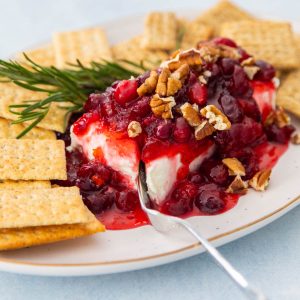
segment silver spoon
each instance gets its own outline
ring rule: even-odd
[[[218,265],[236,284],[244,293],[248,299],[254,299],[265,300],[267,299],[261,291],[250,284],[241,273],[238,272],[223,256],[212,244],[197,231],[193,227],[188,221],[177,217],[166,215],[156,210],[148,208],[149,198],[147,192],[146,175],[145,170],[145,166],[143,162],[141,162],[139,168],[139,175],[137,180],[138,192],[141,206],[143,210],[148,216],[152,224],[155,229],[161,232],[167,232],[173,228],[175,224],[181,225],[195,237],[214,259],[214,260]]]

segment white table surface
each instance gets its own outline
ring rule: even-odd
[[[128,300],[141,299],[145,300],[180,299],[190,300],[199,299],[207,300],[214,299],[242,299],[241,294],[216,266],[211,261],[207,253],[198,256],[164,266],[138,271],[112,275],[76,278],[53,278],[24,276],[0,272],[0,300],[68,299],[77,300],[83,299]],[[87,26],[113,20],[121,16],[145,12],[157,9],[165,10],[195,8],[200,10],[209,6],[216,1],[187,0],[183,1],[159,0],[144,1],[134,0],[121,1],[113,0],[104,1],[98,0],[0,0],[0,57],[4,57],[17,51],[47,40],[53,31],[60,31]],[[291,300],[300,299],[300,206],[268,226],[252,234],[220,248],[222,252],[244,275],[263,289],[270,299]],[[237,2],[250,11],[286,19],[292,19],[300,21],[300,1],[286,0],[261,1],[241,0]]]

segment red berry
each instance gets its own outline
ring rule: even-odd
[[[201,192],[200,192],[198,196],[196,197],[195,204],[201,211],[212,214],[215,213],[219,212],[221,210],[225,207],[225,203],[224,198],[225,196],[223,192],[215,190],[205,190]]]
[[[133,211],[137,206],[139,201],[137,193],[133,191],[123,191],[121,192],[120,192],[116,200],[116,206],[121,210],[125,212]]]
[[[138,97],[137,91],[138,85],[136,81],[134,80],[124,80],[119,82],[114,93],[115,100],[122,106],[131,101],[137,97]]]
[[[188,96],[189,98],[192,102],[200,105],[203,106],[206,104],[207,100],[207,86],[203,84],[202,84],[198,81],[197,81],[189,88],[188,92]]]
[[[212,40],[212,42],[213,42],[218,45],[225,45],[230,47],[237,48],[237,44],[232,40],[228,38],[221,37],[217,37]]]
[[[183,117],[181,117],[176,120],[175,128],[173,134],[175,141],[179,143],[183,143],[188,141],[190,139],[191,135],[191,129],[190,127]]]

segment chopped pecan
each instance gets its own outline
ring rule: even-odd
[[[172,96],[177,93],[177,92],[182,86],[182,82],[178,79],[170,77],[168,78],[167,87],[167,96]]]
[[[260,69],[259,67],[255,66],[244,66],[243,68],[248,78],[251,80],[253,79],[255,75]]]
[[[200,53],[202,58],[207,62],[214,62],[219,58],[221,53],[219,48],[215,46],[211,45],[203,45],[199,50]]]
[[[206,106],[200,110],[201,115],[208,119],[209,123],[213,125],[216,130],[227,130],[231,127],[231,123],[228,119],[216,106],[212,105],[208,105]]]
[[[227,193],[242,194],[246,192],[248,187],[248,186],[247,182],[243,181],[239,175],[237,175],[234,179],[229,186],[226,191]]]
[[[167,85],[168,79],[171,74],[170,70],[167,68],[163,68],[158,78],[158,80],[155,92],[161,96],[166,96],[167,94]]]
[[[289,116],[286,113],[282,107],[279,107],[275,112],[275,121],[276,125],[280,128],[282,128],[290,124],[291,121]]]
[[[128,126],[127,130],[128,134],[128,136],[133,138],[138,136],[142,131],[142,129],[141,124],[137,121],[131,121]]]
[[[200,53],[196,50],[195,49],[191,49],[186,51],[180,52],[178,52],[176,56],[170,60],[165,62],[160,66],[164,67],[166,66],[172,71],[174,71],[178,69],[181,65],[186,64],[190,67],[202,66],[202,61]]]
[[[282,128],[290,124],[290,118],[286,113],[282,107],[280,107],[275,110],[275,111],[270,112],[264,122],[264,126],[268,126],[275,123],[279,128]]]
[[[245,169],[241,162],[238,159],[234,158],[226,158],[222,160],[223,164],[227,166],[229,171],[229,175],[232,176],[245,176],[246,174]]]
[[[293,134],[291,138],[291,142],[295,145],[300,145],[300,134],[298,133],[294,133],[296,134]]]
[[[174,71],[171,75],[172,78],[177,79],[183,81],[185,79],[189,72],[189,65],[187,64],[182,64],[178,69]]]
[[[252,56],[242,61],[241,64],[243,66],[252,66],[256,63],[255,62],[254,56],[253,58]]]
[[[156,88],[158,79],[158,75],[156,71],[152,71],[151,70],[150,75],[145,81],[137,90],[138,95],[141,96],[154,92],[155,88]]]
[[[253,188],[258,191],[264,191],[267,187],[269,183],[271,172],[271,170],[267,169],[268,170],[263,170],[256,173],[253,178],[249,180],[249,185]]]
[[[155,94],[151,100],[150,103],[151,108],[153,113],[157,116],[164,118],[164,119],[173,118],[172,111],[172,109],[176,104],[174,97],[161,98],[158,94]]]
[[[207,120],[203,120],[200,125],[195,128],[195,136],[196,140],[201,140],[210,135],[215,131],[215,129]]]
[[[201,123],[200,115],[199,115],[198,111],[194,109],[194,107],[189,103],[187,102],[181,106],[180,109],[182,113],[183,116],[189,124],[190,126],[195,127],[199,126]]]

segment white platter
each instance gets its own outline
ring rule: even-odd
[[[167,237],[157,232],[149,225],[135,229],[123,231],[110,231],[90,237],[81,239],[27,249],[0,253],[0,270],[18,273],[51,276],[78,276],[113,273],[145,268],[179,260],[202,252],[203,248],[186,233],[181,231]],[[217,246],[230,242],[254,231],[268,224],[289,211],[300,203],[300,184],[299,180],[300,164],[300,147],[291,145],[289,149],[276,166],[273,171],[271,183],[269,189],[263,193],[251,191],[239,201],[238,205],[231,210],[221,215],[205,217],[195,217],[191,220],[199,230]],[[141,32],[143,16],[135,16],[130,18],[120,19],[112,23],[101,24],[107,31],[110,40],[114,43],[127,39]],[[300,130],[300,122],[296,125]],[[189,12],[186,16],[193,16]],[[299,25],[294,25],[300,29]]]

